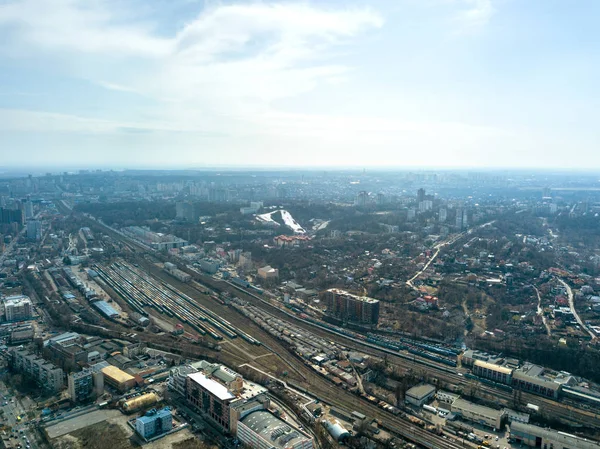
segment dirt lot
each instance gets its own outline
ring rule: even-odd
[[[52,443],[54,449],[130,449],[134,448],[155,449],[211,449],[213,448],[199,440],[186,428],[152,442],[143,444],[127,424],[127,418],[124,416],[91,425],[55,439]]]

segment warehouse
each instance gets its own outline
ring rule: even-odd
[[[115,318],[119,316],[119,313],[110,305],[105,301],[98,301],[93,303],[93,306],[97,309],[106,317],[110,319]]]
[[[512,376],[512,369],[481,360],[475,360],[472,372],[476,376],[492,380],[492,381],[509,385],[511,384]]]
[[[454,413],[461,416],[465,420],[475,422],[488,427],[496,429],[500,429],[505,412],[502,410],[497,410],[475,404],[459,398],[452,403],[451,410]]]
[[[121,392],[125,392],[131,389],[136,385],[136,381],[134,377],[118,368],[114,366],[110,365],[102,369],[102,373],[104,374],[105,384],[110,386]]]
[[[572,435],[566,433],[522,423],[514,422],[510,427],[511,437],[518,443],[543,449],[560,448],[595,449],[600,449],[600,444],[594,441],[588,440]]]
[[[436,390],[434,386],[427,384],[423,384],[414,387],[408,390],[405,395],[405,401],[408,403],[419,407],[428,402],[430,398],[434,396]]]

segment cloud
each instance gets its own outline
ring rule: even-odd
[[[157,32],[164,26],[159,13],[141,20],[135,15],[136,8],[144,4],[109,0],[24,0],[9,3],[0,9],[0,29],[8,34],[11,44],[3,48],[11,57],[35,59],[38,55],[61,62],[55,70],[63,71],[65,75],[83,78],[111,91],[138,94],[157,101],[159,106],[145,110],[144,114],[165,128],[204,130],[213,125],[222,128],[223,119],[229,118],[231,131],[243,127],[243,121],[270,110],[275,100],[292,97],[314,89],[320,82],[335,82],[347,75],[352,67],[332,62],[341,48],[346,49],[360,34],[383,26],[383,18],[369,8],[326,9],[303,3],[286,3],[217,4],[206,8],[171,33]]]
[[[456,32],[460,34],[468,34],[481,31],[490,21],[497,11],[493,4],[493,0],[443,0],[444,3],[449,4],[459,11],[454,15],[453,20],[456,26]]]

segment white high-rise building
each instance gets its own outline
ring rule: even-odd
[[[20,321],[32,318],[32,305],[31,301],[29,297],[24,295],[17,295],[15,296],[9,296],[4,299],[4,309],[5,317],[6,321]]]

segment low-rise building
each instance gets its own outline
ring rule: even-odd
[[[436,399],[440,402],[451,404],[457,399],[461,396],[460,395],[453,393],[441,390],[439,390],[436,394]]]
[[[510,426],[511,438],[517,441],[517,443],[543,449],[563,449],[567,448],[588,449],[600,449],[600,443],[550,429],[543,428],[528,424],[517,422],[513,422]]]
[[[559,393],[562,384],[549,377],[545,373],[546,369],[542,366],[531,364],[527,364],[513,371],[512,378],[512,382],[513,388],[533,393],[539,395],[554,399],[558,398]]]
[[[419,407],[428,402],[435,394],[436,390],[433,385],[424,384],[413,387],[406,392],[405,397],[405,401],[408,403]]]
[[[251,412],[239,421],[237,428],[237,438],[246,446],[253,449],[313,449],[314,445],[312,438],[298,430],[291,427],[290,425],[278,418],[268,411],[262,410]]]
[[[170,431],[173,427],[172,415],[170,410],[168,407],[160,410],[151,410],[141,417],[136,420],[135,424],[136,432],[143,438],[147,440],[153,438]]]
[[[476,360],[473,365],[472,371],[474,375],[484,378],[492,380],[492,381],[508,385],[510,385],[512,381],[512,374],[513,370],[504,366],[499,365],[485,361],[480,360]]]
[[[101,370],[104,375],[105,384],[110,386],[120,392],[125,392],[131,389],[136,385],[136,381],[134,377],[118,368],[115,366],[110,365],[105,367]]]
[[[497,410],[487,407],[475,404],[459,398],[452,403],[451,410],[454,413],[461,416],[465,420],[475,422],[482,425],[497,429],[501,428],[502,421],[504,416],[504,410]]]

